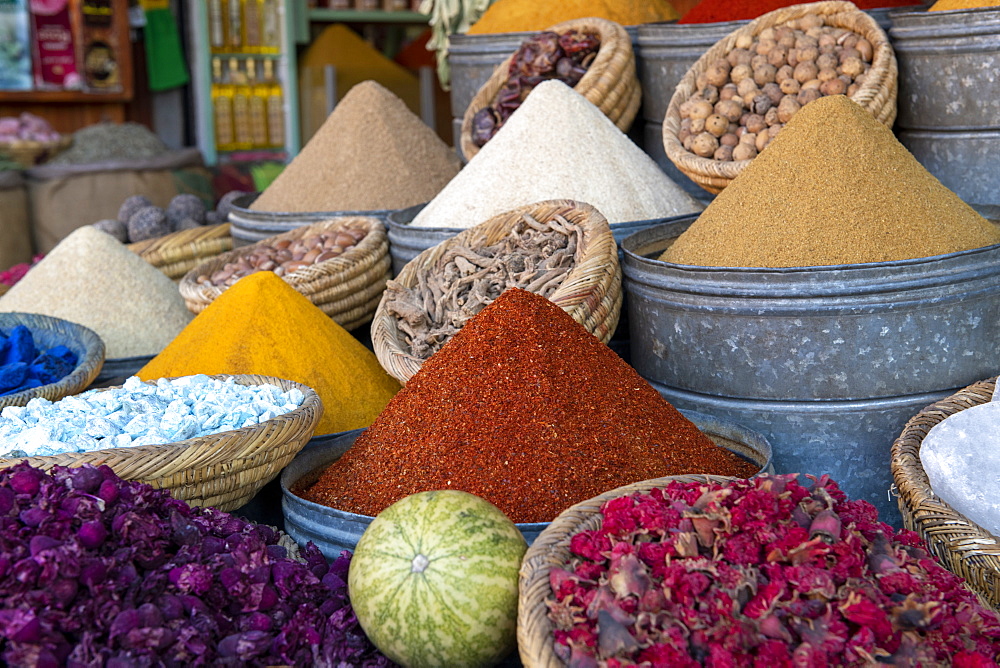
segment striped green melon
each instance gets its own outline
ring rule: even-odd
[[[512,521],[494,505],[475,495],[455,490],[443,490],[415,493],[386,508],[372,521],[357,545],[349,568],[348,585],[350,600],[360,624],[375,646],[391,659],[407,667],[491,666],[515,649],[518,593],[518,573],[527,543]]]

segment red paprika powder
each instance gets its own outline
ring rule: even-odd
[[[700,473],[747,477],[757,472],[757,467],[711,441],[658,394],[637,372],[551,301],[521,289],[510,289],[472,319],[414,375],[352,447],[307,490],[295,490],[305,499],[345,511],[374,516],[395,501],[418,491],[452,488],[476,494],[495,504],[515,522],[545,522],[571,505],[621,485],[666,475]]]
[[[702,0],[680,19],[677,23],[685,24],[713,23],[742,20],[751,20],[777,9],[801,3],[794,0]],[[915,6],[921,3],[917,0],[854,0],[854,4],[861,10],[892,7]]]

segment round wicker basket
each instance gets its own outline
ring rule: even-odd
[[[679,170],[707,191],[718,194],[752,161],[721,161],[701,157],[685,149],[678,138],[681,123],[680,106],[697,91],[697,77],[706,72],[715,61],[728,55],[740,38],[747,35],[755,36],[766,28],[778,26],[808,14],[823,16],[826,25],[847,29],[867,39],[873,45],[873,62],[865,80],[851,99],[872,113],[875,118],[888,127],[892,127],[896,114],[897,84],[897,62],[887,34],[870,15],[860,10],[851,2],[827,1],[786,7],[763,15],[734,31],[714,45],[699,58],[678,84],[668,105],[662,128],[663,145],[667,156]]]
[[[310,439],[323,411],[321,400],[314,390],[297,382],[261,375],[210,376],[219,379],[233,378],[241,385],[272,384],[286,391],[297,387],[306,397],[298,408],[257,425],[167,444],[0,460],[0,469],[24,461],[46,470],[53,466],[108,465],[123,479],[145,482],[157,488],[169,489],[173,496],[195,506],[213,506],[224,511],[234,510],[245,504],[268,482],[277,476]],[[112,387],[92,391],[105,392]]]
[[[606,501],[635,493],[644,493],[673,481],[686,482],[724,482],[731,479],[725,477],[702,475],[680,475],[648,480],[617,488],[577,504],[562,512],[535,540],[524,556],[519,575],[519,594],[517,636],[520,659],[525,668],[565,668],[566,664],[556,655],[554,648],[554,626],[549,618],[546,600],[552,597],[550,570],[554,567],[562,567],[570,561],[570,540],[575,533],[598,529],[602,523],[601,508]]]
[[[172,279],[178,281],[189,271],[205,260],[233,249],[233,240],[228,222],[184,230],[127,245],[127,247]]]
[[[180,281],[179,289],[189,309],[199,314],[227,288],[198,282],[197,278],[202,275],[211,275],[227,263],[252,254],[260,245],[269,245],[281,240],[291,240],[347,228],[364,230],[367,234],[358,245],[337,257],[305,267],[282,277],[286,282],[312,302],[346,330],[354,329],[371,320],[391,273],[391,261],[385,227],[380,219],[366,216],[353,216],[313,223],[222,254],[191,269]]]
[[[77,355],[78,361],[76,368],[58,382],[0,397],[0,408],[8,406],[22,406],[32,399],[41,397],[51,401],[84,391],[98,375],[105,360],[105,348],[103,340],[92,330],[76,323],[53,317],[37,314],[12,312],[0,314],[0,331],[7,335],[16,325],[24,325],[31,331],[37,348],[44,350],[63,344]]]
[[[1000,539],[964,516],[935,494],[921,462],[919,452],[923,439],[934,426],[948,417],[968,408],[990,402],[998,379],[994,377],[973,384],[950,396],[926,407],[908,421],[891,448],[891,468],[895,486],[898,491],[898,503],[905,527],[920,534],[928,544],[929,551],[938,557],[946,568],[965,579],[968,587],[978,595],[985,605],[1000,610]]]
[[[635,57],[630,36],[622,26],[609,20],[594,17],[569,20],[550,27],[548,31],[562,34],[570,30],[584,31],[599,34],[600,47],[596,57],[574,89],[595,105],[624,132],[628,130],[638,111],[641,101],[641,87],[637,76]],[[464,114],[460,136],[460,148],[466,160],[470,160],[480,149],[472,140],[472,120],[477,112],[493,103],[508,78],[508,71],[515,54],[510,54],[495,70],[474,96]]]
[[[31,140],[18,140],[10,142],[0,143],[0,156],[4,156],[26,168],[31,168],[46,160],[50,159],[73,144],[73,137],[70,133],[52,142],[42,142]]]
[[[479,247],[498,243],[526,214],[545,226],[560,217],[570,224],[581,227],[582,236],[576,250],[575,264],[549,299],[563,309],[590,332],[607,344],[618,323],[622,301],[621,276],[617,245],[606,219],[591,205],[569,200],[550,200],[520,207],[496,216],[424,251],[404,266],[394,281],[405,288],[412,288],[420,283],[423,276],[443,270],[442,258],[455,246]],[[384,298],[378,306],[372,325],[371,333],[374,352],[383,368],[404,385],[420,368],[424,360],[412,354],[395,316],[387,312]]]

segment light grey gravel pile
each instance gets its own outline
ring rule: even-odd
[[[88,225],[76,230],[63,240],[0,299],[0,312],[22,312],[43,314],[81,324],[95,331],[104,341],[108,359],[158,354],[193,318],[175,284],[164,274],[109,235]]]
[[[95,450],[170,443],[251,426],[289,412],[302,405],[304,394],[294,387],[286,392],[271,384],[248,386],[238,384],[231,378],[222,381],[202,374],[170,380],[164,378],[147,384],[134,376],[127,379],[121,388],[93,390],[52,402],[43,398],[32,399],[26,406],[7,406],[0,413],[0,457],[43,456],[66,452],[86,452]]]
[[[415,218],[411,224],[416,227],[469,228],[519,206],[550,199],[574,199],[592,204],[612,223],[652,219],[698,212],[704,207],[667,177],[654,161],[622,133],[595,105],[560,81],[551,80],[537,86],[501,129]]]

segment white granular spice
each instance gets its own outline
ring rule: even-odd
[[[465,167],[413,220],[413,227],[469,228],[483,222],[493,216],[520,206],[544,200],[566,198],[586,202],[594,206],[612,223],[651,219],[699,212],[704,207],[667,177],[654,161],[623,134],[596,106],[561,82],[553,80],[538,85],[498,132],[469,162]]]
[[[53,402],[43,398],[31,399],[26,406],[7,406],[0,413],[0,449],[3,457],[45,456],[63,452],[86,452],[104,449],[170,443],[255,425],[293,410],[304,402],[304,394],[296,388],[285,391],[272,384],[252,385],[237,384],[233,378],[216,379],[200,374],[174,379],[161,379],[147,384],[134,376],[127,379],[122,387],[90,391]]]
[[[84,226],[71,233],[36,265],[0,299],[0,312],[23,312],[47,315],[81,324],[95,331],[104,341],[108,359],[158,354],[193,318],[173,281],[109,235],[90,226]]]

